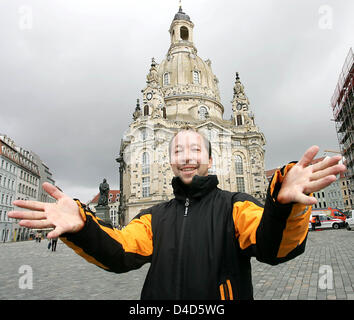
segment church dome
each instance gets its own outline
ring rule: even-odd
[[[218,81],[211,68],[211,61],[201,59],[197,54],[197,50],[193,42],[193,29],[194,25],[191,21],[189,16],[184,13],[180,7],[171,24],[169,31],[171,38],[171,44],[165,59],[158,65],[158,73],[159,83],[164,93],[165,97],[170,98],[174,97],[179,98],[187,96],[200,99],[207,98],[220,104],[220,109],[224,108],[221,106],[218,85]]]
[[[216,100],[220,101],[217,77],[212,72],[210,59],[205,61],[187,48],[181,48],[181,51],[170,54],[159,64],[158,71],[161,86],[166,95],[182,93],[188,93],[196,95],[204,95]]]
[[[187,15],[182,11],[182,7],[180,5],[179,10],[175,15],[174,20],[183,20],[190,21],[190,17]]]

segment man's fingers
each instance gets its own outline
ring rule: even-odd
[[[31,220],[41,220],[46,219],[46,214],[42,211],[11,211],[7,213],[10,218],[20,219]]]
[[[341,156],[338,156],[340,155],[325,159],[313,165],[313,172],[316,172],[327,168],[336,165],[341,160]]]
[[[299,203],[306,205],[313,205],[317,203],[317,201],[315,197],[308,196],[302,193],[301,193],[299,194],[298,194],[294,202]]]
[[[66,196],[65,195],[65,194],[58,189],[58,188],[51,184],[47,182],[44,182],[42,186],[43,186],[43,188],[47,193],[53,197],[58,200]]]
[[[18,225],[29,228],[41,229],[54,227],[53,224],[50,223],[46,220],[21,220]]]
[[[318,171],[312,174],[311,178],[310,176],[311,181],[318,180],[327,176],[332,175],[336,175],[341,172],[343,172],[347,169],[346,168],[344,165],[340,164],[336,165],[334,165],[323,170]]]
[[[297,164],[303,167],[307,167],[311,163],[318,152],[319,151],[319,147],[315,145],[306,150],[306,151],[303,156]]]
[[[14,203],[13,204],[18,207],[29,209],[29,210],[44,211],[45,207],[45,205],[43,202],[24,200],[16,200],[12,202]]]
[[[63,231],[65,230],[60,229],[62,228],[56,227],[55,229],[47,234],[47,238],[51,239],[54,238],[58,237],[65,232]]]
[[[311,193],[318,191],[326,187],[336,180],[336,176],[334,175],[330,175],[321,179],[308,183],[305,189],[304,188],[304,193],[308,194]]]

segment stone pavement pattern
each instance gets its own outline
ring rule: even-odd
[[[131,300],[140,298],[140,293],[149,265],[145,265],[141,269],[122,274],[116,274],[108,272],[88,263],[59,240],[56,253],[47,249],[48,240],[42,240],[41,244],[33,241],[0,244],[0,300],[7,299],[25,299],[29,300],[50,299],[83,299],[96,300],[119,299]],[[255,300],[266,299],[307,300],[311,299],[318,300],[333,299],[354,300],[354,231],[340,230],[326,230],[309,233],[306,250],[304,254],[286,263],[274,266],[264,264],[252,259],[254,295]],[[319,268],[324,265],[329,265],[333,273],[333,289],[320,289],[319,280],[322,275]],[[20,268],[24,265],[31,266],[33,278],[33,289],[21,289],[19,285],[21,279],[26,273],[21,273]]]

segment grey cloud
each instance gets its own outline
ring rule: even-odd
[[[24,148],[33,150],[47,163],[60,187],[71,195],[85,201],[90,200],[102,178],[106,177],[112,189],[118,188],[118,165],[115,161],[123,134],[131,120],[136,100],[143,88],[152,56],[159,62],[164,58],[169,46],[169,26],[178,8],[178,2],[161,0],[141,1],[11,1],[2,1],[0,13],[0,42],[2,46],[0,53],[0,132],[6,133]],[[257,123],[266,136],[266,169],[271,168],[299,158],[310,144],[318,144],[322,150],[338,148],[329,102],[345,57],[352,43],[354,26],[350,13],[354,8],[353,1],[325,1],[333,10],[333,30],[321,30],[318,25],[320,1],[221,1],[200,0],[183,2],[183,8],[195,24],[194,42],[202,59],[211,59],[213,71],[218,78],[226,119],[230,118],[232,93],[236,71],[239,71]],[[33,14],[33,27],[29,30],[19,29],[19,8],[24,5],[29,6]]]

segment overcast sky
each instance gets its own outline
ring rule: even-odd
[[[118,165],[115,160],[119,153],[120,141],[131,120],[137,98],[141,98],[152,56],[159,63],[164,59],[170,44],[168,29],[178,8],[178,0],[69,0],[21,0],[0,0],[0,131],[13,139],[17,145],[37,153],[49,167],[57,184],[70,196],[79,198],[83,202],[90,200],[98,191],[98,184],[106,177],[111,189],[118,189]],[[347,54],[354,41],[354,0],[242,0],[182,0],[182,7],[194,23],[194,42],[202,59],[211,59],[214,74],[218,77],[221,97],[225,110],[224,119],[230,119],[235,72],[239,72],[257,124],[266,137],[266,169],[270,169],[301,157],[306,148],[316,143],[321,148],[320,157],[326,149],[339,150],[330,102],[341,69]]]

